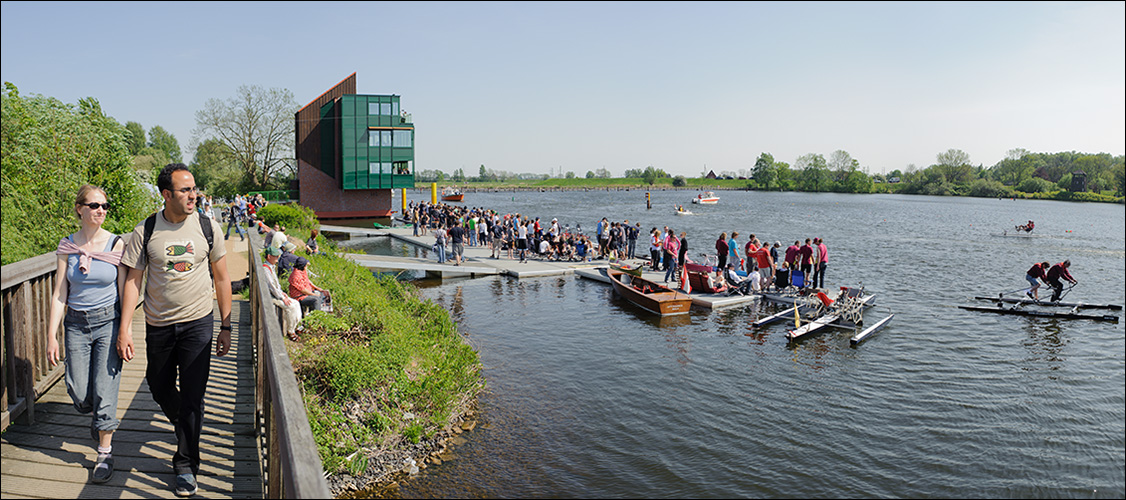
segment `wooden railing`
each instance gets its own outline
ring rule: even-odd
[[[48,364],[46,354],[50,304],[56,273],[56,256],[54,251],[7,265],[1,267],[3,319],[2,328],[3,339],[2,348],[2,396],[0,402],[0,430],[6,429],[17,418],[22,418],[21,422],[32,424],[35,419],[35,400],[49,389],[64,373],[63,364],[52,367]],[[62,345],[62,328],[58,328],[58,341]]]
[[[263,447],[266,498],[332,498],[323,473],[323,467],[310,426],[301,394],[286,347],[279,319],[279,311],[272,301],[263,267],[262,250],[262,237],[251,230],[248,247],[250,275],[250,302],[255,351],[256,395],[256,411],[264,437]]]
[[[331,494],[323,474],[323,468],[284,341],[277,308],[273,305],[262,266],[262,237],[251,231],[249,250],[253,344],[255,348],[256,410],[263,444],[262,455],[266,498],[330,498]],[[50,368],[46,355],[50,302],[56,271],[56,255],[51,252],[2,267],[3,332],[2,357],[2,424],[0,430],[5,429],[17,418],[29,425],[35,424],[35,400],[62,377],[64,363]],[[58,333],[60,345],[63,333],[61,327]]]

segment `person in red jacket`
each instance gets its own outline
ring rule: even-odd
[[[1048,283],[1053,289],[1053,293],[1051,298],[1051,302],[1056,302],[1060,300],[1062,294],[1063,288],[1060,278],[1065,279],[1073,284],[1078,283],[1070,274],[1068,270],[1070,266],[1070,260],[1065,261],[1052,266],[1047,273],[1047,279]]]
[[[1041,286],[1040,281],[1046,284],[1048,283],[1046,272],[1050,267],[1049,263],[1045,261],[1045,262],[1035,264],[1030,268],[1026,274],[1026,280],[1032,285],[1026,293],[1028,297],[1038,301],[1038,288]]]

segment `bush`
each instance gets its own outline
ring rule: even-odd
[[[354,467],[342,458],[357,450],[378,448],[404,441],[415,442],[448,426],[461,412],[465,403],[475,397],[483,384],[479,356],[461,337],[448,311],[433,302],[420,299],[414,286],[388,277],[375,277],[369,270],[335,254],[309,256],[316,283],[332,292],[334,313],[314,312],[303,319],[302,343],[291,346],[294,368],[303,389],[305,404],[326,472],[344,471]]]
[[[1028,193],[1048,193],[1056,190],[1057,186],[1053,183],[1047,180],[1037,177],[1032,177],[1021,182],[1016,188],[1016,190]]]
[[[982,179],[978,179],[969,187],[968,195],[976,197],[1005,197],[1010,196],[1011,190],[998,181]]]
[[[286,227],[288,231],[299,230],[307,232],[313,228],[318,227],[319,223],[312,209],[296,204],[285,204],[271,203],[257,210],[258,217],[267,225],[271,227],[276,223]]]

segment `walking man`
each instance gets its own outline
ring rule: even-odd
[[[147,272],[144,296],[147,361],[146,378],[153,397],[174,427],[178,445],[171,461],[176,475],[175,494],[181,497],[195,495],[200,464],[199,444],[204,414],[203,400],[210,369],[210,350],[214,330],[212,296],[213,285],[221,317],[215,352],[220,357],[226,355],[231,345],[231,286],[225,258],[225,246],[212,244],[220,226],[211,218],[201,219],[195,210],[198,194],[193,175],[184,164],[169,164],[158,174],[157,185],[164,200],[164,208],[136,226],[121,260],[128,268],[122,298],[122,317],[117,346],[121,358],[128,362],[135,356],[132,332],[132,318],[141,290],[142,280]]]

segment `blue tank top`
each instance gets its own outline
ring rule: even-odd
[[[97,259],[91,259],[90,271],[84,275],[79,268],[79,255],[72,254],[67,256],[67,265],[68,293],[67,304],[69,308],[79,311],[94,310],[115,304],[118,298],[117,281],[118,267]],[[111,238],[104,251],[108,252],[112,250],[116,238]]]

